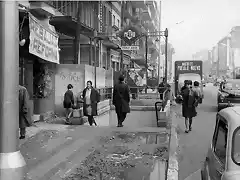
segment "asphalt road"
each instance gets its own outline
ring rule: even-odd
[[[217,110],[216,106],[216,102],[217,88],[212,85],[213,84],[208,84],[204,89],[204,93],[205,97],[203,103],[199,106],[197,110],[198,114],[196,118],[193,121],[193,129],[189,134],[184,133],[185,128],[184,123],[184,119],[179,117],[179,134],[180,138],[179,143],[180,148],[179,149],[179,180],[189,179],[193,179],[198,180],[198,178],[191,178],[191,175],[199,174],[199,169],[201,168],[202,164],[205,159],[206,155],[213,133],[214,129]]]

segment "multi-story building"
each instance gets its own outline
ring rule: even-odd
[[[124,16],[123,29],[128,26],[136,26],[139,32],[148,34],[150,32],[155,32],[159,31],[159,10],[158,10],[156,1],[128,1],[123,4],[124,10]],[[158,57],[159,48],[159,42],[155,41],[158,37],[150,37],[149,35],[148,40],[148,50],[147,48],[148,53],[147,58],[148,66],[148,70],[149,70],[148,74],[152,76],[154,73],[151,72],[156,72],[157,66],[156,62]],[[143,37],[137,40],[133,45],[138,46],[139,46],[139,50],[133,51],[131,51],[131,66],[134,67],[134,63],[136,63],[145,70],[146,64],[146,43],[146,39],[144,35]],[[123,45],[125,45],[123,41]]]

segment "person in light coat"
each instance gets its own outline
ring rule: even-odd
[[[92,87],[92,81],[87,81],[87,86],[83,91],[82,95],[83,103],[83,110],[84,116],[87,116],[88,118],[89,125],[92,126],[93,124],[94,123],[96,127],[97,125],[97,124],[94,118],[94,116],[97,116],[97,105],[100,101],[100,95],[98,91]]]

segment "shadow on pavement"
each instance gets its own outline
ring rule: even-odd
[[[217,107],[215,106],[208,105],[204,104],[202,107],[200,104],[199,110],[200,110],[207,113],[207,112],[211,113],[212,112],[216,112],[217,114]]]

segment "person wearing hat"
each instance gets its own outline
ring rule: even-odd
[[[126,117],[127,113],[130,113],[130,109],[129,105],[130,99],[130,91],[128,86],[125,82],[124,84],[124,76],[120,75],[119,78],[119,83],[115,85],[114,84],[113,97],[113,105],[115,106],[115,110],[117,115],[118,122],[118,126],[116,127],[123,127],[123,123]]]

